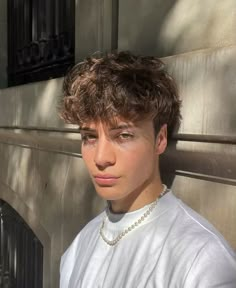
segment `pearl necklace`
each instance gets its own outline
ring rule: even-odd
[[[163,189],[162,191],[156,200],[152,203],[151,203],[149,207],[142,216],[138,219],[131,225],[128,227],[115,238],[112,240],[107,239],[103,232],[105,224],[105,222],[108,217],[104,217],[100,230],[100,235],[103,240],[109,245],[111,246],[115,246],[120,240],[130,232],[139,226],[150,214],[154,209],[157,204],[158,200],[168,191],[167,186],[163,184]],[[108,212],[109,211],[108,209],[110,208],[107,208]]]

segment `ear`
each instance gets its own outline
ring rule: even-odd
[[[164,124],[161,128],[159,132],[156,137],[156,141],[155,148],[156,152],[159,156],[161,154],[165,151],[167,144],[167,124]]]

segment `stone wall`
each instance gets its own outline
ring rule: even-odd
[[[170,72],[177,80],[183,104],[182,110],[183,120],[181,125],[162,160],[163,178],[183,200],[206,217],[221,231],[236,250],[236,230],[234,224],[236,220],[236,135],[235,99],[236,83],[235,73],[236,69],[235,23],[236,8],[233,0],[218,1],[208,0],[203,1],[185,0],[172,1],[142,0],[98,1],[76,0],[76,58],[79,62],[88,54],[100,51],[108,51],[118,46],[119,50],[129,50],[140,53],[157,55],[165,61]],[[58,116],[58,109],[61,96],[62,78],[0,90],[0,198],[8,202],[27,222],[44,246],[44,288],[58,287],[60,257],[79,230],[104,207],[104,203],[96,197],[82,160],[80,152],[80,138],[76,127],[64,124]],[[0,14],[0,31],[5,28]],[[4,69],[0,67],[0,82],[4,77],[1,73]],[[4,2],[0,2],[0,12]],[[3,46],[0,42],[0,52]]]
[[[161,57],[178,83],[180,93],[183,103],[182,111],[183,121],[173,140],[169,145],[167,153],[162,157],[162,163],[163,179],[172,187],[174,192],[192,207],[203,215],[219,229],[236,250],[236,230],[235,226],[236,216],[236,156],[236,118],[235,114],[236,104],[235,96],[236,90],[236,80],[235,76],[236,68],[236,36],[234,30],[236,23],[236,10],[235,1],[227,0],[223,2],[208,0],[193,1],[185,0],[174,1],[138,0],[119,1],[119,25],[118,44],[119,50],[129,50],[146,55],[153,54]]]
[[[81,158],[80,149],[80,139],[77,129],[64,124],[58,115],[58,109],[61,92],[62,78],[40,82],[6,89],[0,90],[0,105],[1,109],[0,120],[1,125],[0,134],[0,157],[1,161],[0,172],[0,197],[15,209],[32,229],[43,245],[44,249],[44,287],[58,287],[60,257],[78,231],[103,208],[103,202],[96,197]]]

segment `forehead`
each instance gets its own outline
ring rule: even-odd
[[[148,119],[146,118],[142,120],[140,120],[134,121],[116,117],[110,121],[108,123],[100,120],[101,121],[89,121],[85,123],[84,123],[80,126],[80,130],[81,132],[88,131],[96,131],[100,130],[107,131],[120,130],[125,129],[142,130],[146,131],[150,129],[153,130],[153,123],[152,119]]]
[[[96,130],[102,127],[105,130],[111,130],[121,128],[135,127],[137,124],[138,123],[129,120],[119,119],[121,118],[117,118],[115,119],[110,120],[112,121],[107,122],[99,120],[97,121],[89,121],[84,123],[80,126],[80,130]]]

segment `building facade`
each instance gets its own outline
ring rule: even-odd
[[[196,1],[192,0],[163,1],[159,0],[75,0],[75,62],[81,61],[89,54],[114,50],[130,50],[137,53],[158,56],[166,63],[171,74],[176,78],[183,103],[182,112],[183,120],[161,161],[164,182],[171,186],[175,194],[214,224],[236,250],[236,152],[236,76],[236,36],[234,27],[236,27],[236,6],[234,0],[217,1],[207,0]],[[0,199],[6,202],[21,216],[43,245],[43,288],[58,287],[60,257],[80,229],[104,207],[104,203],[96,196],[81,158],[80,147],[80,139],[77,127],[64,123],[57,114],[61,99],[63,77],[11,87],[7,87],[7,0],[2,0],[0,4],[0,32],[2,40],[0,44],[0,157]]]

